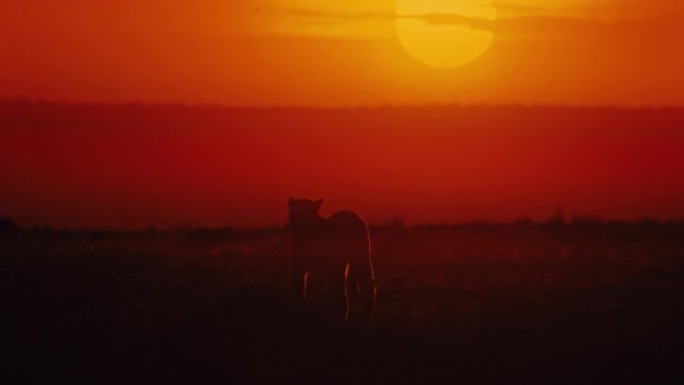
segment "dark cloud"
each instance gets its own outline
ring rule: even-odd
[[[347,13],[321,10],[297,8],[287,8],[282,10],[283,12],[290,15],[300,17],[339,20],[352,20],[379,19],[392,20],[396,16],[392,13],[386,12],[363,12]]]
[[[332,23],[336,22],[343,23],[376,20],[391,22],[398,18],[422,21],[429,25],[443,25],[466,26],[472,29],[494,31],[501,34],[522,35],[589,35],[622,34],[629,36],[637,34],[667,34],[672,35],[678,24],[673,18],[665,18],[621,19],[610,22],[590,17],[564,16],[543,14],[543,9],[536,7],[528,7],[511,3],[497,3],[497,7],[531,12],[529,16],[500,17],[495,20],[450,13],[413,14],[397,15],[391,12],[370,12],[348,13],[309,9],[291,8],[283,11],[294,16]],[[534,10],[542,12],[534,15]],[[678,37],[682,33],[675,33]]]
[[[432,14],[409,15],[402,15],[397,17],[407,19],[413,19],[422,21],[429,25],[448,25],[467,26],[473,29],[480,30],[494,30],[496,27],[496,21],[490,19],[465,16],[457,14],[437,13],[430,13]]]
[[[543,7],[526,4],[522,4],[513,2],[506,2],[496,1],[495,4],[496,8],[501,11],[524,12],[534,13],[539,12],[546,10]]]
[[[450,14],[442,13],[397,15],[392,12],[369,12],[347,13],[308,9],[294,8],[290,8],[283,11],[293,16],[329,21],[348,22],[376,20],[392,22],[397,19],[412,19],[421,21],[431,25],[466,25],[474,29],[493,29],[494,27],[492,20],[482,18],[470,17],[457,14]]]

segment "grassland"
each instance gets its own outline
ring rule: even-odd
[[[399,225],[372,228],[374,258],[379,286],[377,311],[372,324],[342,324],[325,316],[325,282],[313,280],[311,301],[305,305],[292,304],[288,296],[288,257],[290,240],[287,228],[252,231],[208,230],[126,233],[52,231],[37,229],[1,238],[0,264],[4,342],[10,383],[66,380],[71,383],[249,383],[264,380],[279,384],[306,378],[317,383],[381,383],[445,381],[457,383],[675,383],[682,378],[684,357],[684,223],[604,223],[595,220],[569,223],[532,223],[407,227]]]

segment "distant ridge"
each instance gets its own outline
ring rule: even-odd
[[[125,102],[105,102],[65,101],[45,99],[19,98],[0,98],[0,108],[52,107],[71,108],[77,107],[90,108],[146,108],[150,109],[157,108],[210,109],[233,110],[316,110],[320,111],[355,110],[465,110],[471,109],[538,110],[601,110],[624,111],[684,111],[684,106],[668,105],[657,106],[651,105],[636,106],[632,105],[602,104],[591,105],[571,104],[544,104],[506,103],[502,104],[484,103],[469,103],[401,104],[356,105],[352,106],[343,105],[337,106],[310,106],[302,104],[244,105],[221,103],[154,102],[141,102],[137,101]]]
[[[0,100],[0,128],[52,127],[57,124],[66,127],[147,127],[219,129],[227,127],[257,129],[270,129],[286,127],[302,129],[311,128],[322,128],[347,130],[400,129],[410,130],[421,129],[448,129],[457,127],[475,130],[507,130],[519,128],[529,132],[548,129],[569,130],[659,130],[684,129],[684,107],[674,107],[567,106],[483,105],[386,106],[349,108],[295,107],[276,106],[270,107],[245,107],[221,105],[151,104],[107,104],[35,101],[18,99],[14,100]]]

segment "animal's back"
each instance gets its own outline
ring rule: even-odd
[[[344,210],[346,211],[339,211],[326,219],[326,224],[329,230],[329,231],[343,233],[350,233],[366,234],[367,228],[365,221],[358,215],[354,212]]]
[[[368,233],[366,223],[356,214],[350,211],[339,211],[324,220],[323,226],[300,235],[296,241],[295,246],[302,263],[308,266],[312,271],[324,273],[343,269],[348,261],[368,259],[370,255]]]

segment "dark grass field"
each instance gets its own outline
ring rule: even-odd
[[[342,323],[327,316],[325,281],[312,279],[310,303],[303,305],[290,302],[288,295],[289,232],[279,229],[255,231],[208,230],[130,233],[72,232],[41,230],[27,231],[0,239],[0,287],[2,312],[4,383],[258,383],[369,383],[558,384],[682,383],[684,373],[684,223],[603,223],[592,220],[567,223],[474,224],[459,226],[406,227],[399,225],[373,228],[372,237],[378,285],[378,308],[372,323]]]

